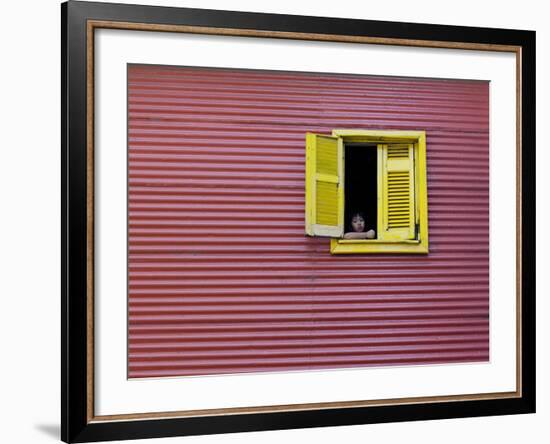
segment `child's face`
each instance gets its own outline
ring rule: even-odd
[[[354,232],[363,232],[365,228],[365,220],[360,216],[353,216],[351,224]]]

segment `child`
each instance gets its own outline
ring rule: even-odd
[[[352,215],[351,222],[351,232],[344,233],[344,239],[374,239],[376,235],[375,231],[371,229],[365,232],[366,225],[364,216],[362,212],[357,212]]]

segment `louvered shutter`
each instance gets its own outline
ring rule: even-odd
[[[378,237],[384,240],[406,240],[415,238],[415,201],[414,154],[413,144],[389,144],[382,147],[383,158],[382,171],[382,210],[382,229]]]
[[[342,237],[343,233],[343,185],[343,148],[341,140],[336,137],[307,133],[306,141],[306,234],[313,236]]]

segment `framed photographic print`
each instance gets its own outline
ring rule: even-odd
[[[535,412],[535,185],[535,32],[526,31],[69,1],[62,5],[62,440],[78,442],[524,413]]]

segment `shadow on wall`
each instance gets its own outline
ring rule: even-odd
[[[58,424],[35,424],[35,429],[52,438],[59,442],[60,439],[60,425]]]

